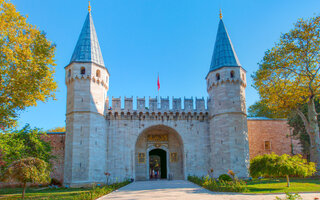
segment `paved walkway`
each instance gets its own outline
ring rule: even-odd
[[[107,200],[111,199],[116,200],[210,200],[271,200],[275,200],[277,196],[283,198],[285,195],[278,194],[266,195],[240,194],[236,193],[222,193],[212,192],[202,188],[190,182],[181,180],[173,181],[168,181],[163,180],[159,181],[145,181],[135,182],[128,185],[115,191],[110,194],[100,198],[97,200]],[[307,193],[303,194],[299,194],[303,197],[303,200],[312,200],[316,197],[320,198],[320,193]]]

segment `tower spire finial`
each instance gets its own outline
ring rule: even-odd
[[[88,9],[89,13],[91,13],[91,9],[90,0],[89,2]]]
[[[222,16],[223,18],[222,13],[221,9],[220,8],[219,18],[222,20]]]
[[[96,64],[101,66],[105,66],[104,63],[96,31],[94,25],[92,17],[90,12],[91,8],[89,3],[88,9],[89,13],[87,13],[87,16],[82,28],[75,48],[71,58],[70,63],[75,62],[95,63]]]

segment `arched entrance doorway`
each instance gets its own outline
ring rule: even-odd
[[[183,142],[181,136],[173,129],[167,126],[162,125],[158,125],[147,128],[138,136],[135,147],[135,180],[141,180],[164,179],[168,178],[177,179],[184,179],[184,159]]]
[[[167,177],[167,153],[165,150],[159,149],[154,149],[150,151],[149,152],[149,175],[150,179],[166,179]]]

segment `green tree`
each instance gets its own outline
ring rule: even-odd
[[[309,162],[305,159],[303,159],[301,155],[290,156],[286,154],[280,156],[273,153],[271,154],[266,154],[257,156],[250,161],[250,166],[249,170],[252,177],[267,176],[286,177],[287,181],[287,187],[291,186],[290,185],[289,176],[301,176],[305,177],[308,176],[312,176],[316,172],[315,163]]]
[[[259,117],[276,118],[285,118],[286,115],[284,113],[272,110],[266,105],[267,104],[261,101],[258,101],[256,102],[248,108],[248,116],[251,117]]]
[[[7,0],[0,0],[0,87],[0,124],[1,128],[6,128],[14,126],[20,111],[30,106],[35,106],[38,100],[44,102],[51,98],[54,98],[54,92],[56,91],[57,85],[53,78],[55,65],[54,58],[55,46],[51,42],[47,40],[45,33],[40,31],[37,27],[28,23],[27,18],[19,13],[16,9],[14,5]]]
[[[24,199],[26,187],[27,183],[40,183],[42,184],[49,183],[51,179],[50,178],[50,169],[48,163],[42,160],[37,158],[29,157],[30,158],[26,158],[15,161],[8,167],[4,174],[3,180],[6,181],[13,181],[21,183],[23,183],[23,188],[22,199]]]
[[[2,166],[3,167],[4,167],[6,162],[4,161],[3,156],[2,150],[0,148],[0,170]],[[0,171],[0,176],[1,174],[1,169]]]
[[[5,170],[5,168],[9,166],[13,161],[19,160],[23,158],[32,157],[38,158],[45,161],[49,163],[50,159],[55,158],[51,154],[51,147],[49,143],[44,141],[42,137],[46,136],[46,133],[36,128],[31,129],[29,125],[26,126],[20,130],[17,130],[11,133],[0,134],[0,148],[2,152],[2,159],[5,164],[2,166],[0,166],[0,172]]]
[[[317,114],[315,106],[315,99],[319,98],[320,90],[320,77],[319,73],[320,67],[320,24],[319,26],[320,17],[318,16],[307,20],[300,19],[295,25],[293,29],[287,33],[281,35],[280,40],[272,49],[267,51],[263,59],[260,64],[259,70],[253,75],[254,83],[255,88],[259,91],[261,98],[271,110],[282,112],[288,114],[294,111],[300,116],[304,124],[306,131],[310,138],[310,159],[317,164],[317,169],[320,170],[320,148],[319,127],[317,118]],[[307,112],[305,115],[300,109],[303,104],[307,104]]]

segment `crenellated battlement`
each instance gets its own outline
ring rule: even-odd
[[[121,97],[118,98],[112,97],[110,102],[109,96],[106,101],[106,109],[107,107],[106,113],[112,112],[113,113],[131,113],[135,112],[140,113],[175,113],[179,112],[180,113],[184,112],[185,113],[205,113],[208,111],[206,105],[207,100],[204,98],[177,98],[173,97],[170,99],[169,97],[165,97],[155,98],[149,97],[148,105],[147,106],[145,97],[141,98],[137,97],[135,104],[133,101],[133,97],[124,97],[123,101]]]
[[[188,121],[197,120],[201,122],[203,122],[208,121],[209,117],[208,112],[192,112],[194,113],[188,112],[189,113],[183,112],[171,112],[173,111],[167,112],[147,112],[149,111],[143,112],[134,111],[132,112],[124,112],[123,110],[120,112],[112,112],[110,109],[106,114],[106,119],[109,120],[138,120],[142,121],[146,120],[167,121],[187,120]]]

